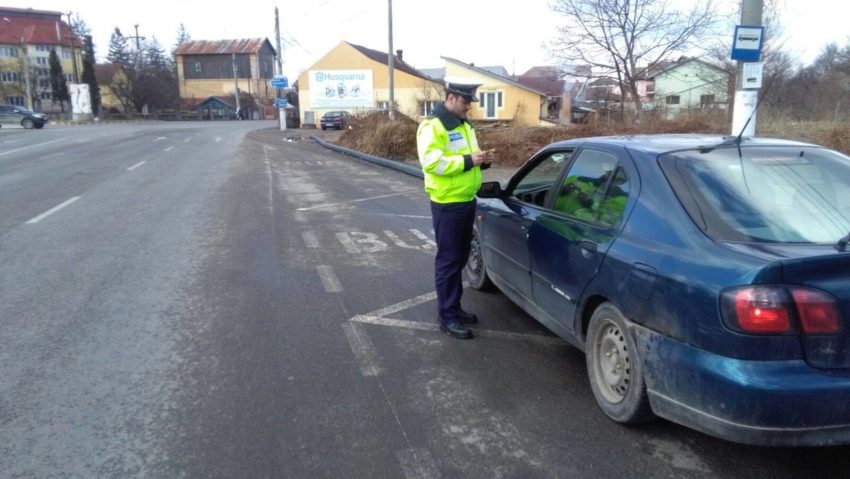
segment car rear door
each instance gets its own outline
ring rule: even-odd
[[[508,193],[505,197],[492,201],[479,220],[479,227],[482,231],[483,242],[482,249],[488,270],[501,286],[506,286],[530,301],[532,297],[530,278],[530,260],[527,242],[530,228],[539,215],[544,211],[543,206],[568,161],[571,151],[561,150],[550,150],[539,154],[530,160],[511,181],[507,189]]]
[[[537,306],[573,332],[574,318],[578,300],[584,288],[597,273],[608,249],[622,226],[624,213],[636,176],[626,152],[622,147],[587,147],[579,151],[550,197],[545,211],[538,215],[530,230],[528,239],[533,297]]]

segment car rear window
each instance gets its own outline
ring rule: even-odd
[[[659,162],[675,193],[696,224],[709,236],[719,241],[808,244],[825,243],[833,244],[850,231],[850,158],[826,149],[810,147],[744,147],[740,149],[722,147],[707,152],[685,151],[661,155]]]

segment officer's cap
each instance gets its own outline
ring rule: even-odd
[[[478,102],[478,99],[475,95],[477,88],[483,84],[483,83],[477,81],[469,78],[457,77],[450,77],[445,78],[447,92],[461,95],[466,101]]]

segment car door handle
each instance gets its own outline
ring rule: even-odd
[[[579,243],[579,247],[583,250],[591,253],[595,253],[598,249],[598,245],[595,243],[588,241],[582,241]]]

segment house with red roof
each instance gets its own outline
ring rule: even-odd
[[[51,111],[59,109],[59,105],[52,102],[52,92],[50,87],[48,58],[51,50],[55,50],[59,57],[65,78],[68,83],[76,83],[82,72],[82,41],[73,34],[68,24],[63,21],[61,12],[0,7],[0,103],[14,104],[29,107],[33,109]]]

